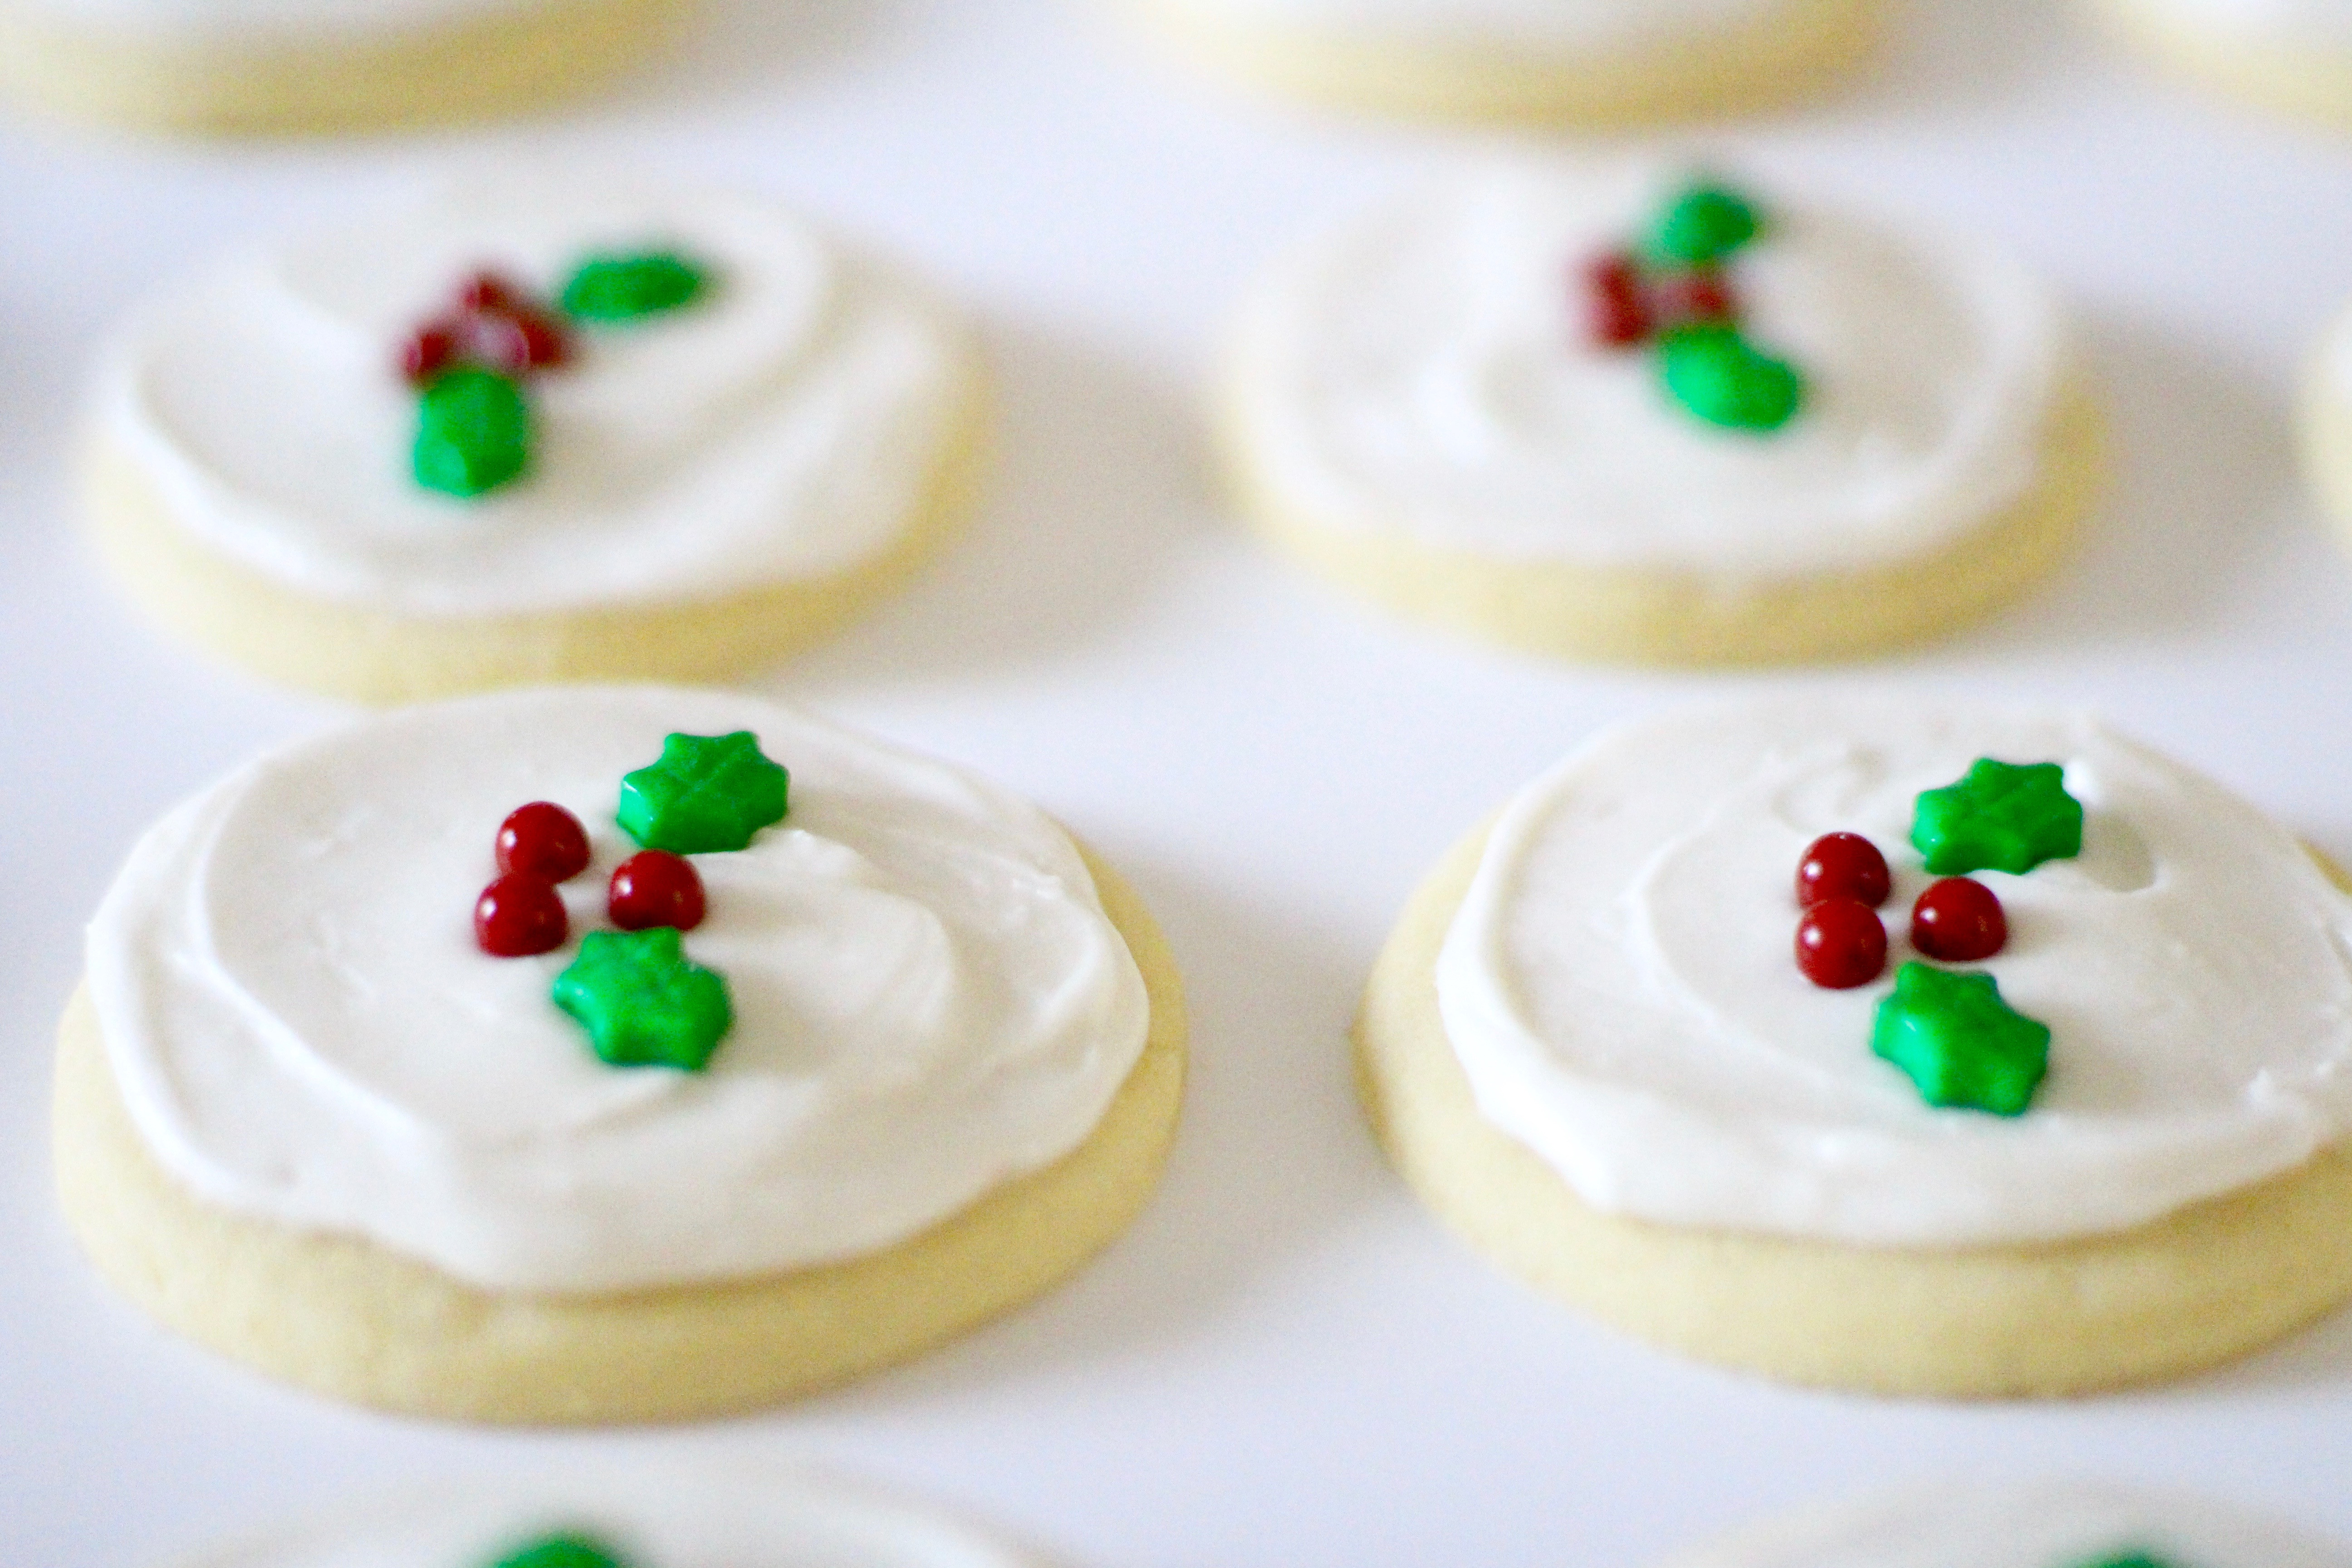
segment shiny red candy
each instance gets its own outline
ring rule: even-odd
[[[1829,899],[1808,909],[1797,930],[1795,947],[1798,967],[1811,983],[1825,989],[1844,990],[1868,984],[1884,973],[1888,942],[1883,923],[1872,907],[1850,899]]]
[[[1587,268],[1585,277],[1588,329],[1594,342],[1604,347],[1619,349],[1636,347],[1650,337],[1655,325],[1637,261],[1629,255],[1619,253],[1601,257]]]
[[[645,850],[623,862],[613,873],[608,890],[608,913],[615,925],[627,931],[670,926],[683,932],[700,925],[706,914],[706,896],[699,875],[686,858],[662,850]]]
[[[568,913],[554,883],[530,873],[511,873],[490,883],[480,895],[475,910],[475,929],[478,944],[493,957],[514,958],[546,953],[562,945],[568,937]]]
[[[1884,856],[1866,837],[1851,833],[1832,833],[1817,839],[1805,852],[1797,873],[1796,890],[1799,906],[1808,909],[1827,899],[1847,899],[1874,909],[1885,903],[1891,892],[1891,874]]]
[[[534,875],[552,884],[566,881],[586,868],[591,858],[588,837],[579,820],[562,806],[547,802],[536,802],[518,808],[503,821],[496,839],[496,861],[501,873]]]
[[[403,377],[412,384],[423,385],[456,361],[460,345],[460,329],[457,324],[445,321],[433,322],[416,331],[403,346],[400,357]]]
[[[459,308],[469,313],[509,311],[528,304],[529,294],[506,276],[485,268],[473,274],[460,287],[456,297]]]
[[[1669,276],[1658,281],[1654,293],[1655,313],[1668,325],[1700,323],[1727,323],[1735,321],[1738,312],[1738,300],[1727,278],[1717,269],[1701,268]]]
[[[1997,896],[1989,887],[1969,878],[1942,879],[1929,887],[1914,904],[1911,932],[1912,944],[1926,956],[1944,962],[1969,963],[1992,958],[2005,947],[2009,936],[2005,912]]]

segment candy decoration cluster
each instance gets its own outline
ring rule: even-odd
[[[1951,963],[1982,963],[2004,951],[2009,935],[2006,913],[1993,889],[1967,874],[1990,868],[2022,876],[2044,862],[2081,854],[2083,807],[2064,790],[2062,767],[2054,763],[2021,766],[1979,760],[1960,782],[1917,797],[1911,839],[1929,872],[1939,878],[1913,903],[1910,944],[1927,959]],[[1900,966],[1894,993],[1881,1002],[1874,1019],[1873,1052],[1906,1072],[1929,1104],[2013,1116],[2025,1112],[2047,1071],[2051,1030],[2007,1005],[1992,975],[1954,973],[1915,960]],[[1810,845],[1798,868],[1796,962],[1809,981],[1826,989],[1851,989],[1874,983],[1885,971],[1889,938],[1876,910],[1892,893],[1892,875],[1884,855],[1863,835],[1833,832]]]
[[[1662,385],[1678,405],[1709,425],[1758,433],[1776,432],[1795,418],[1805,400],[1805,380],[1794,366],[1757,348],[1743,332],[1741,300],[1725,266],[1766,231],[1757,207],[1739,193],[1704,181],[1688,187],[1664,208],[1642,244],[1601,256],[1584,267],[1583,290],[1590,337],[1601,347],[1619,352],[1654,345]]]
[[[492,271],[478,271],[456,290],[449,308],[412,332],[399,351],[399,372],[419,395],[419,416],[411,462],[415,481],[424,488],[466,500],[479,496],[521,479],[530,468],[536,426],[526,389],[530,380],[572,363],[576,353],[571,322],[599,326],[624,323],[689,305],[705,292],[708,275],[693,263],[672,253],[592,256],[579,265],[551,308],[510,279]]]
[[[704,1070],[734,1021],[725,978],[687,958],[682,935],[702,925],[708,910],[704,884],[687,855],[739,851],[788,813],[789,773],[760,752],[756,735],[744,731],[722,736],[669,735],[659,760],[624,777],[614,817],[642,847],[614,869],[606,888],[606,914],[616,930],[587,934],[576,959],[554,982],[552,1001],[584,1028],[598,1057],[611,1066]],[[585,869],[592,858],[586,833],[575,816],[551,802],[519,807],[501,826],[495,845],[500,877],[483,892],[476,909],[477,941],[493,957],[524,957],[552,952],[568,941],[568,916],[558,886]]]

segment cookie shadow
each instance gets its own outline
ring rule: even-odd
[[[1220,1321],[1345,1223],[1346,1216],[1385,1197],[1392,1184],[1357,1107],[1347,1035],[1370,958],[1306,910],[1282,911],[1274,900],[1252,903],[1120,847],[1112,857],[1159,919],[1183,973],[1191,1021],[1190,1065],[1182,1118],[1160,1184],[1139,1218],[1099,1258],[1032,1304],[929,1357],[832,1396],[845,1405],[968,1395],[973,1384],[1022,1384],[1053,1373],[1162,1362],[1188,1340],[1214,1333]]]
[[[977,504],[960,538],[903,594],[837,642],[793,666],[795,678],[818,680],[876,674],[933,679],[1054,663],[1129,627],[1183,544],[1213,536],[1214,518],[1191,391],[1097,345],[1018,322],[991,323],[987,357],[992,395],[991,450]]]
[[[2182,643],[2209,637],[2231,616],[2233,600],[2266,555],[2290,544],[2305,511],[2293,443],[2291,409],[2268,386],[2213,349],[2138,321],[2099,321],[2084,332],[2095,394],[2108,415],[2107,489],[2088,522],[2079,552],[2043,587],[1962,641],[1986,651],[2032,654],[2093,644]]]

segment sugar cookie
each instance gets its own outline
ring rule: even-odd
[[[2307,374],[2299,430],[2306,471],[2321,500],[2348,548],[2352,548],[2352,314],[2346,315],[2330,329]]]
[[[2113,31],[2190,79],[2254,104],[2352,131],[2352,5],[2344,0],[2095,0]]]

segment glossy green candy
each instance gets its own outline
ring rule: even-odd
[[[566,1533],[546,1537],[499,1560],[491,1568],[629,1568],[625,1559],[604,1543],[588,1535]]]
[[[1777,431],[1796,416],[1805,400],[1802,376],[1791,364],[1759,352],[1733,327],[1717,323],[1683,328],[1668,334],[1659,347],[1659,366],[1667,391],[1676,403],[1701,420],[1726,428],[1759,432]]]
[[[1660,216],[1645,247],[1654,260],[1689,268],[1714,265],[1746,247],[1761,234],[1764,223],[1754,205],[1738,193],[1721,185],[1701,183],[1684,191]]]
[[[509,377],[479,367],[461,366],[438,374],[421,393],[419,420],[413,455],[415,479],[424,488],[466,500],[478,496],[518,479],[530,467],[532,425],[529,405],[519,384]]]
[[[670,252],[594,255],[582,263],[565,286],[559,300],[563,312],[576,320],[606,324],[625,322],[686,307],[700,297],[709,283],[705,271],[685,258]]]
[[[1982,758],[1955,784],[1922,794],[1916,803],[1911,843],[1925,857],[1927,871],[1938,877],[1966,876],[1988,868],[2021,876],[2047,860],[2073,858],[2081,853],[2084,817],[2083,807],[2064,789],[2063,767],[2055,762],[2019,766]]]
[[[1895,991],[1880,1003],[1874,1019],[1873,1052],[1905,1071],[1929,1105],[1948,1109],[1969,1109],[2013,1118],[2025,1113],[2047,1071],[2052,1030],[2013,1010],[2001,998],[1997,982],[1989,974],[1951,973],[1913,961],[1898,970]]]
[[[713,738],[675,733],[667,737],[660,760],[624,776],[616,815],[619,824],[641,847],[684,855],[736,851],[747,847],[758,831],[783,818],[788,811],[789,773],[761,752],[755,734],[740,731]]]
[[[668,926],[630,932],[595,931],[584,937],[579,957],[557,978],[552,994],[555,1004],[586,1028],[596,1055],[609,1066],[627,1068],[655,1067],[702,1072],[734,1023],[731,1002],[724,978],[686,958],[679,931]]]

